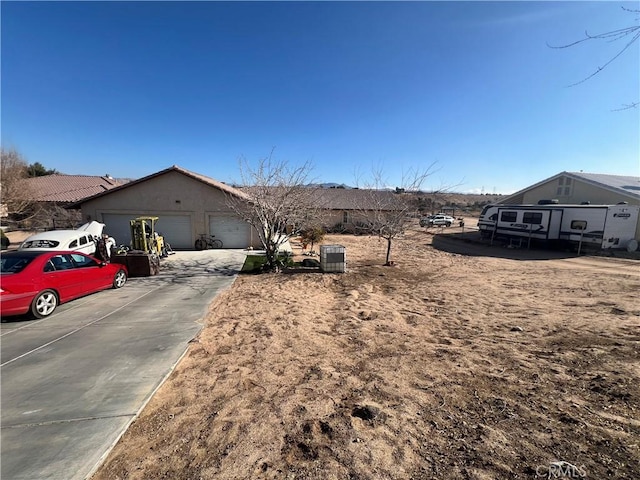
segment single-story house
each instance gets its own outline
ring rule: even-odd
[[[249,201],[249,197],[239,190],[209,177],[203,176],[175,165],[169,168],[83,199],[71,207],[81,208],[84,221],[96,220],[105,224],[105,232],[114,237],[117,243],[128,244],[131,238],[129,221],[140,216],[155,216],[159,218],[156,229],[174,249],[192,249],[199,234],[210,234],[221,240],[226,248],[235,248],[260,247],[260,242],[256,232],[229,207],[228,200],[229,196]]]
[[[536,204],[540,201],[553,200],[561,204],[590,204],[611,205],[626,202],[630,205],[640,205],[640,176],[626,176],[564,171],[517,192],[500,200],[498,204]],[[639,217],[635,238],[640,240],[640,219]]]
[[[390,190],[351,189],[333,188],[318,190],[318,205],[322,210],[321,220],[324,227],[329,231],[356,231],[358,226],[366,222],[367,216],[386,211],[393,212],[398,209],[398,193]]]

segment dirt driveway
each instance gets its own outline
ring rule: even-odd
[[[372,237],[333,236],[324,241],[347,246],[348,273],[243,276],[212,306],[205,327],[179,366],[118,444],[95,477],[100,480],[182,478],[223,479],[485,479],[546,478],[563,472],[573,478],[640,479],[640,347],[639,262],[631,260],[546,255],[525,259],[494,249],[495,255],[461,254],[434,248],[432,235],[415,229],[393,245],[394,267],[383,267],[385,244]]]

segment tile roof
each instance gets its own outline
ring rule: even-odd
[[[235,188],[214,179],[185,169],[174,164],[173,166],[160,171],[115,187],[107,191],[97,192],[92,195],[82,199],[70,207],[79,208],[84,201],[90,200],[108,194],[113,193],[122,189],[132,187],[138,184],[167,173],[175,171],[208,185],[245,200],[250,200],[247,194]]]
[[[43,202],[72,203],[96,194],[107,191],[129,181],[125,179],[116,179],[106,176],[69,175],[61,174],[54,174],[25,179],[25,188],[29,189],[36,201]]]
[[[232,195],[243,198],[249,200],[248,196],[243,192],[236,188],[214,179],[185,169],[176,165],[166,170],[174,170],[184,174]]]
[[[333,210],[393,210],[397,209],[396,205],[397,195],[394,191],[388,190],[348,189],[329,188],[318,190],[319,204],[322,208]]]
[[[331,188],[317,188],[318,204],[323,208],[333,210],[349,210],[362,209],[366,210],[379,209],[394,210],[397,198],[395,192],[388,190],[347,189]],[[92,195],[83,197],[70,207],[78,208],[85,201],[118,191],[122,189],[132,187],[139,183],[170,172],[175,171],[242,199],[250,201],[251,197],[251,187],[236,188],[206,176],[187,170],[174,164],[173,166],[142,178],[134,180],[122,185],[118,185],[111,188],[96,192]]]
[[[384,210],[391,211],[399,209],[397,200],[399,198],[395,192],[390,190],[355,189],[325,188],[314,186],[299,187],[305,189],[311,189],[315,190],[312,197],[316,203],[317,207],[327,210]],[[254,187],[249,186],[240,188],[250,196],[255,189]],[[269,187],[275,191],[280,187]]]

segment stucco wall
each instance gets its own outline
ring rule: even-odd
[[[640,204],[640,201],[636,201],[629,197],[618,195],[613,192],[578,180],[572,179],[571,194],[568,196],[558,195],[557,190],[559,186],[557,179],[551,181],[525,192],[523,196],[523,204],[537,204],[538,200],[553,199],[558,199],[559,203],[570,204],[580,204],[588,200],[592,204],[615,204],[621,201],[626,201],[630,204]]]
[[[190,215],[192,222],[192,234],[194,239],[198,232],[209,232],[208,221],[210,214],[227,214],[231,216],[236,216],[228,206],[225,193],[216,188],[177,172],[171,171],[145,181],[86,202],[82,204],[82,211],[83,219],[102,220],[102,215],[111,213],[118,214],[132,213],[132,217],[139,214],[158,215]]]
[[[345,210],[329,210],[321,214],[322,223],[325,228],[332,229],[339,225],[346,231],[354,231],[356,226],[363,223],[366,223],[367,215],[363,212],[351,210],[346,210],[349,220],[345,225],[344,220],[344,214]]]

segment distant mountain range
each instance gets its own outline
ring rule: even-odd
[[[331,188],[346,189],[350,189],[354,188],[345,184],[331,183],[321,183],[319,184],[311,184],[307,185],[310,187],[321,188],[325,188],[329,189]]]

